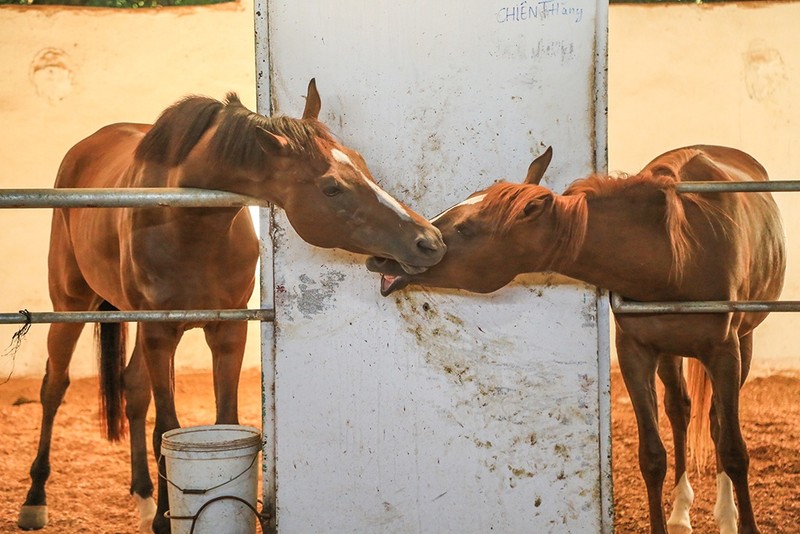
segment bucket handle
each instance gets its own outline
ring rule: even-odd
[[[161,469],[159,467],[159,477],[162,478],[171,485],[183,493],[189,495],[201,495],[219,488],[241,477],[251,469],[255,462],[258,456],[258,450],[254,455],[249,465],[244,470],[234,477],[226,481],[206,489],[199,489],[183,488],[177,485],[164,474],[161,473]],[[160,454],[158,460],[158,465],[160,465],[164,454]],[[214,502],[215,498],[207,502]]]
[[[164,513],[164,517],[170,520],[192,520],[192,522],[189,534],[194,534],[194,530],[199,517],[208,506],[215,502],[228,499],[229,500],[236,500],[248,507],[253,512],[257,519],[262,532],[266,532],[264,524],[267,519],[269,519],[269,515],[260,513],[257,510],[254,506],[242,498],[237,496],[219,496],[209,500],[202,505],[194,516],[171,516],[169,509]]]

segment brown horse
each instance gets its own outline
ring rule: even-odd
[[[337,247],[358,253],[388,255],[414,273],[437,263],[446,251],[439,230],[378,187],[359,153],[338,143],[317,119],[321,103],[312,79],[302,120],[283,117],[268,118],[248,111],[232,93],[224,103],[205,97],[188,97],[165,110],[154,125],[114,123],[77,144],[66,154],[58,173],[57,188],[192,187],[216,189],[258,197],[284,209],[294,229],[306,241],[319,247]],[[110,309],[135,310],[245,308],[253,290],[259,243],[247,208],[148,208],[80,209],[54,209],[49,257],[49,289],[55,311]],[[237,389],[246,336],[245,321],[139,323],[132,358],[125,369],[124,328],[110,324],[101,326],[101,379],[109,439],[119,439],[124,432],[123,405],[130,427],[132,476],[131,491],[139,504],[143,528],[168,533],[166,481],[160,477],[157,511],[152,500],[153,486],[146,462],[145,417],[152,392],[157,410],[152,446],[158,458],[162,433],[179,426],[173,391],[173,354],[185,329],[202,327],[212,354],[217,423],[237,424]],[[31,469],[32,484],[18,521],[22,529],[38,529],[47,523],[45,491],[54,418],[69,383],[68,367],[83,324],[53,324],[49,329],[47,370],[41,390],[43,416],[38,453]]]
[[[597,175],[576,182],[560,196],[538,185],[550,159],[550,150],[531,165],[525,185],[499,183],[477,193],[431,220],[442,232],[449,251],[441,263],[423,273],[407,274],[391,259],[369,258],[368,269],[383,273],[381,289],[384,296],[411,283],[484,292],[496,291],[522,272],[556,271],[639,301],[730,300],[773,300],[780,294],[785,268],[784,239],[778,209],[768,193],[677,194],[675,186],[678,181],[767,181],[767,171],[751,157],[733,148],[698,146],[673,150],[655,159],[638,174],[621,180]],[[686,435],[691,402],[682,373],[682,356],[701,363],[706,372],[699,375],[713,384],[713,403],[699,409],[710,412],[712,436],[716,446],[718,492],[715,516],[722,533],[736,533],[737,513],[733,493],[738,501],[742,532],[758,532],[748,489],[748,455],[739,425],[739,389],[750,369],[753,331],[767,313],[712,313],[699,315],[620,315],[616,317],[618,361],[638,420],[640,468],[647,488],[651,532],[690,533],[689,507],[694,497],[686,475]],[[666,472],[666,452],[658,433],[655,374],[665,383],[665,405],[675,440],[675,503],[669,521],[665,520],[661,492]]]

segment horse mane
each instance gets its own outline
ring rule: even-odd
[[[211,156],[223,164],[254,168],[264,165],[265,155],[257,139],[256,130],[260,128],[285,138],[288,142],[288,149],[294,154],[315,158],[323,158],[317,139],[333,143],[333,137],[325,125],[315,120],[301,120],[282,116],[266,117],[248,110],[235,93],[228,93],[224,102],[202,96],[188,96],[163,111],[153,126],[138,145],[135,155],[136,159],[172,166],[181,164],[206,131],[216,123],[217,129],[209,144]]]
[[[659,161],[658,165],[648,166],[641,173],[634,175],[621,174],[617,176],[597,174],[576,181],[567,188],[563,196],[583,196],[587,198],[596,198],[634,193],[638,191],[657,191],[664,195],[665,207],[664,222],[672,253],[671,277],[678,282],[684,266],[698,244],[686,214],[686,206],[693,203],[707,218],[713,212],[719,216],[721,210],[707,199],[695,193],[677,193],[676,184],[681,181],[681,170],[685,164],[701,152],[694,150],[676,151]]]
[[[709,221],[721,217],[731,220],[730,216],[704,196],[694,193],[677,193],[676,184],[681,181],[683,167],[701,152],[697,150],[685,150],[676,152],[660,159],[657,165],[648,166],[638,175],[617,175],[595,174],[572,183],[562,195],[554,195],[555,233],[557,237],[547,252],[550,269],[559,263],[573,261],[578,255],[586,236],[588,217],[587,199],[628,194],[655,192],[663,195],[665,208],[664,227],[669,240],[672,256],[671,276],[679,283],[683,268],[698,244],[686,212],[687,205],[693,204]],[[498,234],[506,233],[523,213],[529,202],[544,199],[552,193],[545,188],[500,182],[487,190],[484,205],[492,215],[490,223]],[[726,225],[720,225],[717,230],[726,232]]]
[[[556,237],[544,254],[545,260],[544,270],[556,268],[559,264],[575,260],[584,242],[587,230],[588,210],[584,195],[566,196],[557,196],[542,187],[501,182],[489,188],[483,203],[487,211],[492,214],[489,222],[497,234],[505,234],[513,227],[514,223],[524,212],[530,202],[544,201],[551,196],[554,200],[555,226],[554,230]]]

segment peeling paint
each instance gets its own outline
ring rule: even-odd
[[[341,283],[346,277],[342,272],[336,271],[329,271],[322,274],[320,278],[316,280],[305,274],[300,275],[297,289],[293,294],[291,298],[299,311],[306,318],[310,318],[327,310],[336,302],[336,290]]]

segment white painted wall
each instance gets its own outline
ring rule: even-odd
[[[601,532],[608,487],[600,476],[599,402],[603,381],[597,362],[609,358],[603,347],[604,317],[593,288],[552,278],[528,279],[487,297],[440,291],[405,292],[384,300],[378,293],[378,278],[366,272],[357,256],[311,248],[300,241],[279,212],[273,238],[275,245],[275,413],[268,413],[267,438],[276,440],[278,525],[283,532]],[[270,2],[272,95],[280,112],[298,114],[308,78],[316,75],[323,102],[322,118],[343,141],[362,152],[382,187],[423,213],[433,215],[498,178],[522,179],[532,158],[552,143],[557,157],[546,181],[556,190],[594,169],[594,85],[596,5],[591,0],[561,2],[570,12],[521,16],[504,2],[368,2],[349,0],[332,4],[320,1]]]

